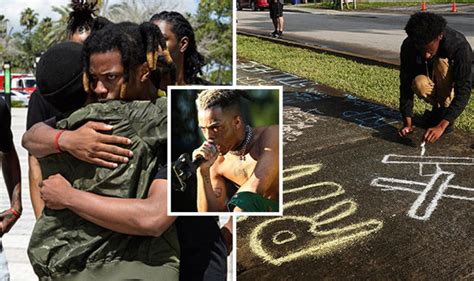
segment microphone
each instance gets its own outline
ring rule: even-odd
[[[196,170],[204,161],[205,163],[206,159],[201,155],[197,155],[195,159],[192,162]],[[215,145],[211,143],[211,147],[210,145],[212,155],[214,156],[217,152],[217,149]]]
[[[190,183],[188,182],[191,177],[195,174],[197,169],[202,163],[207,160],[201,155],[197,155],[195,159],[192,162],[188,153],[184,153],[174,162],[172,163],[171,184],[173,190],[175,191],[184,192],[187,188]],[[215,145],[211,143],[211,151],[214,156],[216,152],[217,154],[217,149]]]

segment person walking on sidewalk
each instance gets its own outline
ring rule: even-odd
[[[282,36],[284,25],[283,10],[284,0],[268,0],[270,13],[270,17],[272,20],[274,28],[274,32],[271,33],[272,37],[276,38],[280,38]]]
[[[451,132],[456,118],[463,112],[470,98],[472,85],[471,66],[472,50],[464,35],[448,26],[446,21],[442,16],[427,12],[419,12],[412,15],[406,25],[405,30],[408,36],[404,41],[401,47],[400,84],[400,111],[402,115],[404,124],[399,133],[403,138],[414,131],[412,122],[414,94],[433,106],[432,111],[425,112],[425,125],[427,129],[422,140],[433,144],[444,134]]]
[[[18,155],[15,149],[13,141],[13,135],[11,129],[11,116],[10,111],[4,99],[0,98],[0,165],[2,168],[3,175],[10,200],[10,208],[0,213],[0,237],[7,233],[20,217],[22,212],[21,193],[21,175]],[[9,280],[9,272],[7,262],[3,250],[1,238],[0,241],[0,280]]]

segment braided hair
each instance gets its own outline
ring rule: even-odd
[[[165,21],[171,25],[171,30],[175,35],[179,42],[185,36],[189,38],[188,46],[184,54],[184,62],[185,80],[187,84],[201,84],[202,82],[198,75],[202,75],[202,71],[201,69],[205,64],[204,57],[198,51],[193,28],[187,19],[181,14],[177,12],[171,11],[164,11],[159,13],[152,16],[149,22],[161,21]]]
[[[94,17],[96,16],[96,8],[97,2],[95,1],[90,3],[85,0],[72,0],[70,4],[71,9],[73,10],[69,13],[69,17],[67,25],[67,36],[70,37],[73,33],[78,32],[83,33],[91,30],[92,29]]]
[[[127,84],[129,80],[130,70],[137,66],[146,62],[151,71],[150,80],[156,88],[159,88],[160,80],[159,64],[164,65],[170,69],[172,80],[175,76],[175,67],[173,62],[167,49],[165,40],[159,28],[153,24],[146,22],[139,25],[131,22],[114,23],[104,25],[101,29],[95,31],[89,36],[85,42],[83,50],[84,73],[83,82],[85,90],[90,93],[90,75],[89,71],[90,65],[90,56],[94,53],[103,53],[113,50],[118,50],[121,55],[121,60],[124,70],[124,83],[119,94],[122,99],[125,97]]]

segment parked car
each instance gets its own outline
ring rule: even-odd
[[[35,77],[31,74],[15,74],[15,73],[11,75],[11,90],[14,90],[26,92],[30,94],[36,90],[36,81]],[[0,74],[0,91],[4,91],[4,74]]]
[[[17,102],[22,106],[27,107],[29,103],[30,94],[26,92],[12,90],[11,93],[11,99],[12,103],[13,101]],[[5,92],[0,92],[1,97],[5,99]]]
[[[261,10],[265,9],[263,8],[268,8],[269,4],[268,4],[267,0],[237,0],[237,10],[242,10],[242,8],[249,8],[254,11]]]

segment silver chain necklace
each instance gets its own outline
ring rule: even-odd
[[[245,137],[241,144],[234,150],[229,151],[229,153],[233,155],[238,156],[241,161],[245,161],[245,152],[248,144],[249,144],[253,137],[253,131],[251,126],[250,125],[246,125],[245,133]]]

